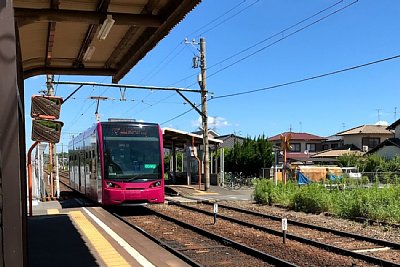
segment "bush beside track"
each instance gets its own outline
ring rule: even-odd
[[[394,185],[381,188],[377,185],[373,185],[368,188],[353,188],[342,190],[338,187],[330,187],[326,187],[321,184],[315,183],[305,186],[299,186],[293,182],[289,182],[285,185],[279,182],[276,187],[272,181],[264,179],[257,179],[254,193],[254,198],[257,203],[271,205],[279,205],[292,210],[310,213],[328,213],[339,218],[354,219],[360,217],[380,222],[391,223],[400,223],[400,185]]]

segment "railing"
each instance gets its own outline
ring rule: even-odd
[[[361,174],[362,176],[361,181],[364,183],[388,184],[400,184],[400,172],[362,172]]]

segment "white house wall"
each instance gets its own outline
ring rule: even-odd
[[[362,136],[356,135],[358,136],[350,135],[346,135],[342,137],[344,138],[343,139],[344,145],[350,145],[352,144],[356,146],[360,149],[362,149]]]
[[[362,139],[363,137],[376,138],[380,138],[380,142],[382,142],[389,138],[393,137],[393,135],[388,135],[370,134],[364,134],[366,135],[361,134],[359,135],[344,135],[343,138],[344,145],[350,145],[352,144],[356,146],[360,149],[362,149]],[[370,147],[369,149],[371,149]]]
[[[376,151],[376,154],[382,157],[387,159],[391,159],[396,156],[399,155],[400,155],[400,148],[395,146],[385,146],[380,149]]]
[[[400,139],[400,123],[395,129],[395,137]]]

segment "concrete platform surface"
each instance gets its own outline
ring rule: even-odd
[[[51,201],[47,202],[40,202],[33,206],[34,216],[27,217],[28,261],[28,266],[38,266],[42,267],[53,266],[67,267],[72,266],[138,266],[185,267],[189,265],[160,246],[127,225],[100,207],[81,207],[63,208],[63,206],[73,206],[72,199],[67,202]]]

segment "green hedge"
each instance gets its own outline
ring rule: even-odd
[[[259,179],[256,183],[254,194],[255,199],[257,203],[271,205],[278,204],[293,210],[317,214],[323,212],[327,212],[342,218],[351,218],[362,217],[378,221],[382,221],[394,223],[400,223],[400,185],[381,188],[375,186],[368,188],[354,188],[343,190],[333,189],[335,190],[329,190],[322,185],[317,183],[304,186],[299,186],[292,182],[288,182],[285,187],[281,182],[275,187],[272,181],[264,179]]]

